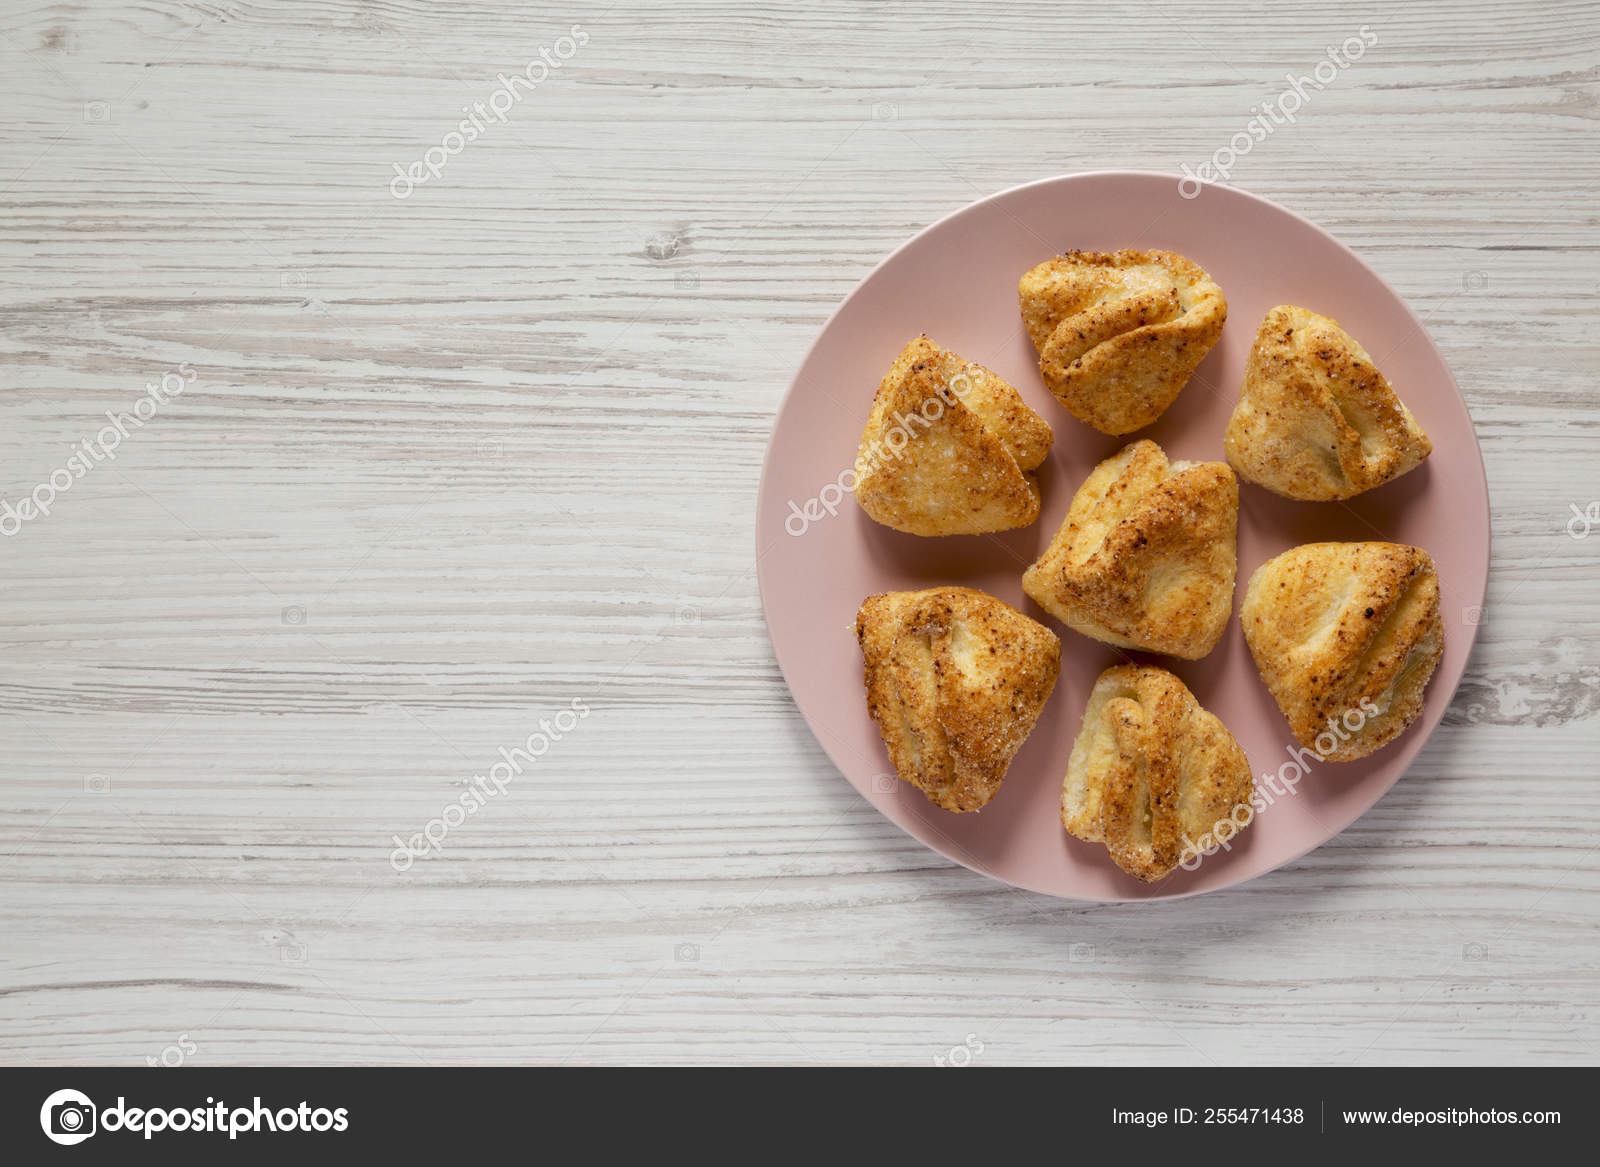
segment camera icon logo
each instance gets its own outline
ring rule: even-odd
[[[287,964],[306,964],[308,955],[308,950],[305,944],[297,941],[290,937],[286,937],[279,940],[277,946],[280,962]]]
[[[76,1145],[95,1134],[97,1127],[97,1111],[94,1103],[83,1093],[70,1089],[56,1090],[45,1099],[40,1112],[41,1128],[50,1140],[61,1145]]]

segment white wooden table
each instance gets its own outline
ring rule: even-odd
[[[1571,538],[1567,522],[1596,502],[1600,10],[1593,4],[1431,0],[1400,6],[1026,3],[577,5],[152,1],[144,4],[6,4],[1,30],[0,498],[23,499],[169,370],[195,376],[0,545],[5,647],[0,683],[0,1057],[27,1063],[912,1063],[1129,1063],[1593,1062],[1600,1033],[1599,539]],[[752,571],[755,486],[770,423],[790,373],[834,304],[887,252],[924,224],[1006,185],[1079,169],[1196,167],[1363,24],[1378,43],[1235,166],[1231,180],[1310,216],[1352,246],[1418,308],[1455,369],[1476,419],[1494,492],[1495,564],[1478,650],[1449,718],[1399,786],[1349,831],[1294,865],[1223,895],[1150,906],[1077,906],[1011,890],[941,860],[879,818],[832,769],[794,710],[770,653]],[[540,760],[401,874],[390,851],[574,698],[589,711]],[[434,146],[438,175],[390,187]]]

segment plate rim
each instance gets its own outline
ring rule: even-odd
[[[1305,846],[1270,867],[1221,886],[1180,891],[1165,895],[1084,897],[1018,882],[968,861],[953,848],[946,849],[913,832],[884,812],[856,785],[798,699],[773,638],[762,539],[762,511],[778,430],[800,386],[800,375],[837,320],[883,270],[924,237],[957,218],[1036,187],[1107,178],[1159,179],[1176,185],[1183,176],[1155,170],[1110,168],[1060,174],[1006,187],[949,211],[906,238],[862,275],[821,324],[796,365],[775,410],[767,438],[755,499],[754,546],[758,593],[767,639],[789,698],[812,737],[838,773],[861,800],[908,837],[943,858],[999,884],[1071,903],[1139,904],[1168,902],[1233,891],[1289,866],[1343,834],[1392,792],[1442,723],[1443,717],[1425,734],[1402,746],[1394,775],[1363,810],[1334,833]],[[1291,218],[1335,245],[1380,283],[1403,309],[1443,369],[1453,392],[1451,398],[1471,432],[1482,484],[1481,502],[1486,531],[1481,588],[1474,600],[1481,619],[1466,626],[1468,642],[1461,669],[1445,699],[1446,711],[1464,679],[1477,647],[1493,558],[1493,520],[1487,465],[1475,423],[1455,373],[1418,313],[1381,273],[1335,235],[1298,212],[1264,196],[1231,184],[1203,183],[1200,196],[1217,188]]]

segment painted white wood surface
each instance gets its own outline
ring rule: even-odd
[[[0,1057],[26,1063],[929,1062],[962,1045],[981,1063],[1593,1062],[1600,1033],[1599,540],[1569,537],[1570,508],[1596,502],[1600,10],[1593,4],[1425,0],[1407,5],[974,3],[433,4],[416,0],[10,3],[0,19],[0,493],[23,496],[165,371],[189,364],[196,381],[0,548]],[[1086,908],[1011,890],[944,862],[879,819],[831,768],[792,707],[766,641],[752,568],[754,491],[770,423],[788,376],[831,308],[887,251],[934,218],[1007,185],[1072,170],[1201,164],[1269,100],[1365,24],[1379,43],[1236,166],[1232,180],[1313,218],[1351,245],[1415,305],[1455,368],[1480,430],[1494,498],[1495,567],[1479,645],[1450,717],[1397,789],[1343,835],[1298,863],[1233,892],[1167,905]],[[498,755],[576,697],[593,711],[526,774],[402,876],[389,867],[390,834],[417,831]],[[588,41],[404,201],[390,180],[576,23]]]

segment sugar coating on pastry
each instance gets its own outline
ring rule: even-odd
[[[1200,266],[1174,252],[1122,250],[1110,253],[1075,251],[1032,267],[1019,281],[1019,298],[1025,326],[1040,357],[1041,376],[1058,400],[1079,419],[1108,435],[1122,435],[1151,424],[1169,407],[1222,332],[1228,307],[1221,289]]]
[[[1147,882],[1159,880],[1189,858],[1227,840],[1251,822],[1254,781],[1244,751],[1218,718],[1203,708],[1180,679],[1156,666],[1123,665],[1107,669],[1097,680],[1089,697],[1082,726],[1070,755],[1061,802],[1062,825],[1076,838],[1105,844],[1114,862],[1125,872]]]
[[[1397,737],[1421,714],[1426,686],[1442,656],[1444,638],[1437,571],[1429,554],[1420,548],[1385,542],[1325,543],[1302,545],[1269,560],[1250,578],[1241,608],[1242,630],[1261,676],[1282,711],[1297,742],[1328,761],[1349,761],[1367,756]]]
[[[903,532],[929,536],[993,532],[1024,526],[1036,520],[1041,502],[1034,471],[1046,457],[1053,437],[1049,425],[1026,404],[1015,388],[990,371],[920,336],[907,344],[881,382],[861,439],[854,470],[854,495],[865,512],[876,521]]]
[[[1433,450],[1429,439],[1362,346],[1334,320],[1298,307],[1284,305],[1273,308],[1262,322],[1249,356],[1239,399],[1225,433],[1226,458],[1241,477],[1286,497],[1302,500],[1342,500],[1388,482],[1418,466]]]
[[[1043,555],[1023,575],[1024,590],[1039,605],[1077,632],[1116,646],[1199,660],[1217,645],[1230,616],[1235,575],[1238,492],[1236,479],[1226,463],[1171,463],[1156,442],[1141,439],[1098,465],[1075,495],[1066,518]]]
[[[991,595],[970,588],[944,587],[912,592],[890,592],[869,597],[859,608],[855,630],[863,656],[868,705],[897,773],[939,807],[956,812],[978,811],[995,795],[1014,756],[1029,735],[1059,676],[1060,644],[1053,632]]]

